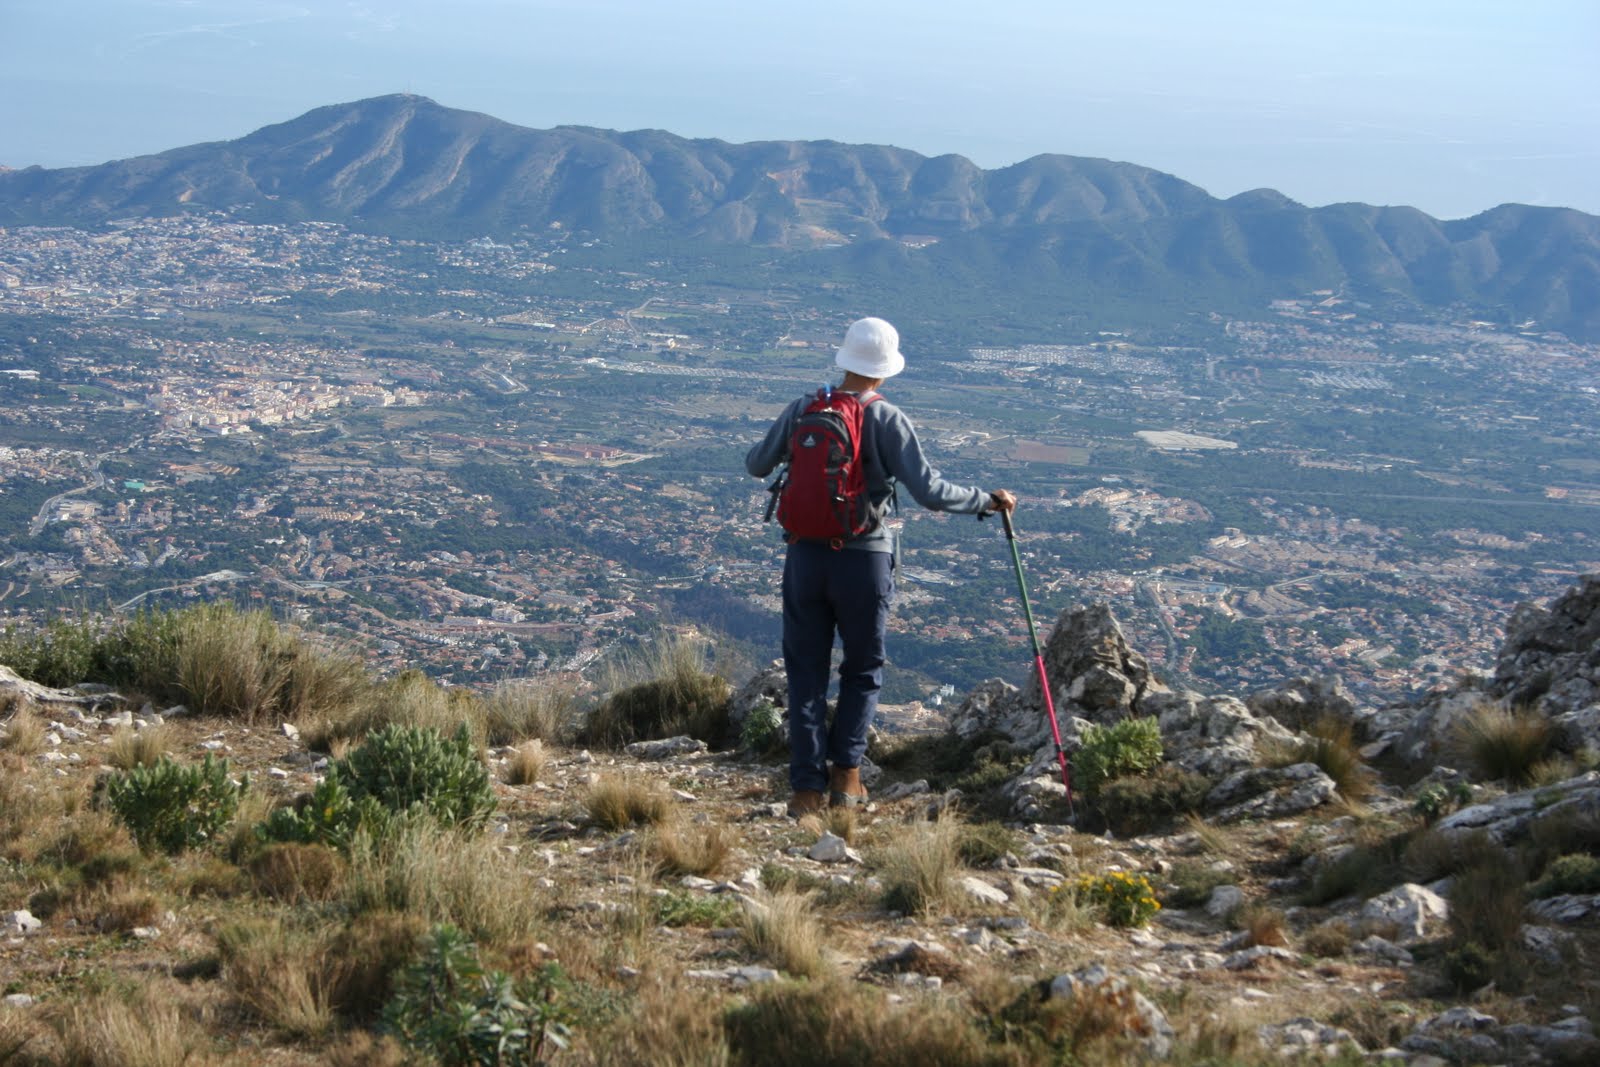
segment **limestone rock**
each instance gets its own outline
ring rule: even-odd
[[[1258,1028],[1257,1035],[1263,1046],[1282,1056],[1295,1057],[1313,1056],[1324,1059],[1330,1058],[1349,1048],[1360,1050],[1361,1046],[1348,1030],[1322,1023],[1311,1018],[1302,1016],[1279,1023],[1264,1025]]]
[[[1390,742],[1390,748],[1402,761],[1412,764],[1431,764],[1439,762],[1450,748],[1461,723],[1491,699],[1485,692],[1470,682],[1458,688],[1429,694],[1420,705],[1401,709],[1400,725],[1384,734]],[[1380,719],[1387,721],[1387,717],[1380,713]]]
[[[1173,693],[1156,693],[1146,698],[1141,706],[1145,712],[1157,715],[1166,749],[1173,762],[1187,770],[1211,777],[1221,777],[1256,765],[1266,744],[1290,744],[1296,737],[1273,718],[1255,716],[1241,701],[1228,696],[1207,697],[1189,690]]]
[[[1090,606],[1065,610],[1058,618],[1047,641],[1044,654],[1046,671],[1054,692],[1058,713],[1067,705],[1072,712],[1097,723],[1113,723],[1134,714],[1142,698],[1166,690],[1153,676],[1145,658],[1129,646],[1118,622],[1106,604],[1098,601]],[[1037,678],[1031,680],[1024,702],[1037,708],[1043,704]]]
[[[1236,885],[1221,885],[1214,887],[1205,906],[1206,913],[1214,919],[1225,919],[1237,911],[1245,904],[1246,898],[1244,891]]]
[[[1171,1054],[1175,1033],[1168,1020],[1158,1007],[1121,978],[1112,976],[1103,966],[1097,964],[1070,974],[1059,975],[1048,985],[1051,998],[1091,999],[1112,1010],[1106,1012],[1105,1018],[1120,1018],[1127,1034],[1138,1039],[1146,1057],[1163,1060]]]
[[[825,831],[806,853],[809,859],[824,863],[860,862],[860,857],[849,848],[843,838]]]
[[[8,666],[0,665],[0,692],[11,697],[4,704],[10,705],[24,700],[43,705],[60,704],[83,706],[92,705],[99,702],[99,698],[67,689],[57,689],[42,685],[23,678]]]
[[[1442,934],[1449,915],[1449,907],[1444,898],[1423,886],[1408,883],[1368,900],[1360,913],[1362,918],[1385,924],[1393,923],[1399,930],[1399,944],[1409,946]]]
[[[1041,737],[1048,737],[1048,726],[1041,711],[1036,713],[1033,706],[1025,707],[1016,687],[999,679],[987,679],[973,689],[950,716],[950,730],[960,738],[972,738],[987,733],[995,732],[1005,735],[1017,743],[1027,745],[1037,744]]]
[[[635,742],[627,745],[624,749],[628,755],[647,760],[659,760],[707,751],[708,747],[705,741],[687,736],[678,736],[664,739]]]
[[[1245,701],[1251,712],[1258,716],[1270,716],[1290,730],[1302,731],[1319,722],[1328,721],[1356,725],[1369,715],[1361,712],[1337,675],[1292,678],[1274,689],[1256,691]]]
[[[729,709],[730,732],[737,737],[752,709],[763,702],[769,703],[780,709],[787,709],[787,677],[782,661],[774,661],[749,680],[731,698]]]
[[[1600,574],[1590,574],[1546,608],[1524,603],[1514,610],[1506,626],[1506,638],[1498,655],[1492,683],[1495,694],[1514,704],[1536,703],[1547,715],[1573,710],[1574,702],[1593,703],[1600,695]]]
[[[1216,802],[1213,797],[1230,797],[1253,791],[1255,795],[1220,808],[1212,817],[1215,822],[1228,823],[1251,819],[1281,818],[1302,813],[1337,799],[1337,786],[1329,776],[1313,763],[1300,763],[1281,768],[1257,768],[1232,775],[1207,795],[1206,804],[1209,810]]]
[[[25,909],[18,909],[0,915],[0,929],[10,933],[19,933],[26,934],[42,929],[42,922]]]
[[[960,879],[959,883],[962,889],[971,897],[979,902],[999,905],[1007,903],[1010,899],[1009,895],[1002,890],[977,877],[969,875]]]

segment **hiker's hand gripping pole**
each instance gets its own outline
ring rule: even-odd
[[[1075,815],[1074,798],[1068,761],[1062,744],[1058,721],[1053,704],[1053,697],[1047,674],[1028,595],[1010,510],[1000,510],[1005,533],[1009,544],[1033,650],[1037,672],[1045,706],[1047,711],[1063,783],[1066,789],[1070,815]]]

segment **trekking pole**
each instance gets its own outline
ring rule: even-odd
[[[1004,529],[1010,547],[1035,659],[1038,676],[1049,720],[1063,783],[1066,788],[1070,817],[1076,815],[1068,760],[1063,747],[1049,682],[1028,595],[1014,529],[1009,510],[1000,510]]]

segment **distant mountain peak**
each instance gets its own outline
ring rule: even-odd
[[[1600,219],[1577,212],[1506,205],[1472,219],[1442,223],[1415,209],[1349,204],[1310,209],[1271,189],[1256,189],[1221,201],[1176,176],[1126,162],[1047,153],[991,171],[959,155],[925,156],[902,148],[823,141],[730,142],[683,138],[658,129],[623,132],[575,126],[533,130],[406,92],[316,109],[232,141],[198,145],[92,167],[0,171],[0,224],[58,223],[96,225],[117,217],[223,210],[255,220],[316,219],[418,234],[470,236],[560,226],[615,238],[650,233],[682,240],[838,251],[857,270],[898,272],[937,261],[927,284],[1012,284],[995,279],[1026,264],[1030,283],[1104,287],[1160,302],[1176,291],[1197,302],[1257,302],[1266,295],[1337,286],[1435,305],[1476,304],[1539,320],[1578,336],[1600,336]]]

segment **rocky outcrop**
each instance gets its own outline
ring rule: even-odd
[[[1114,723],[1133,714],[1146,714],[1141,704],[1146,697],[1168,691],[1152,676],[1147,659],[1130,647],[1118,623],[1105,603],[1096,603],[1087,607],[1065,610],[1057,619],[1043,656],[1057,711],[1102,724]],[[1035,707],[1042,706],[1040,684],[1035,677],[1028,686],[1026,702]]]
[[[1369,715],[1357,714],[1357,736],[1370,742],[1366,750],[1371,756],[1383,752],[1411,766],[1431,765],[1451,757],[1463,720],[1487,706],[1526,708],[1549,719],[1556,749],[1573,754],[1584,748],[1600,750],[1600,575],[1590,575],[1547,606],[1520,604],[1511,615],[1491,678],[1468,677],[1449,688],[1428,694],[1420,703],[1387,707]]]
[[[7,706],[28,702],[44,705],[61,705],[84,706],[94,704],[105,698],[99,695],[86,695],[80,691],[69,689],[57,689],[36,683],[22,677],[8,666],[0,665],[0,705]]]
[[[1530,707],[1550,718],[1558,748],[1572,753],[1585,748],[1600,750],[1600,575],[1589,575],[1546,608],[1526,603],[1517,607],[1507,625],[1507,635],[1496,662],[1490,690],[1510,705]]]
[[[1498,655],[1492,683],[1494,693],[1514,704],[1534,705],[1552,716],[1600,703],[1600,574],[1588,575],[1545,609],[1532,604],[1518,605],[1507,624],[1507,636]]]
[[[1237,698],[1171,689],[1155,678],[1145,657],[1130,647],[1121,627],[1105,604],[1063,611],[1046,642],[1045,659],[1064,749],[1070,754],[1080,747],[1086,730],[1135,717],[1154,717],[1159,724],[1167,759],[1185,771],[1217,779],[1256,768],[1272,748],[1287,749],[1302,738],[1269,714],[1258,714]],[[993,678],[974,688],[952,716],[950,730],[966,740],[998,734],[1034,755],[1026,770],[1004,788],[1017,813],[1032,818],[1064,794],[1039,681],[1034,677],[1023,690]],[[1236,809],[1235,818],[1303,810],[1333,798],[1337,792],[1322,773],[1297,775],[1286,769],[1235,780],[1218,808]],[[1320,688],[1309,684],[1305,691],[1322,693],[1322,703],[1332,706],[1342,691],[1335,683]]]
[[[1350,725],[1359,737],[1358,726],[1372,714],[1369,710],[1359,708],[1336,674],[1318,677],[1299,677],[1291,679],[1276,688],[1258,691],[1249,697],[1245,703],[1255,716],[1269,716],[1290,730],[1303,730],[1322,721]]]

